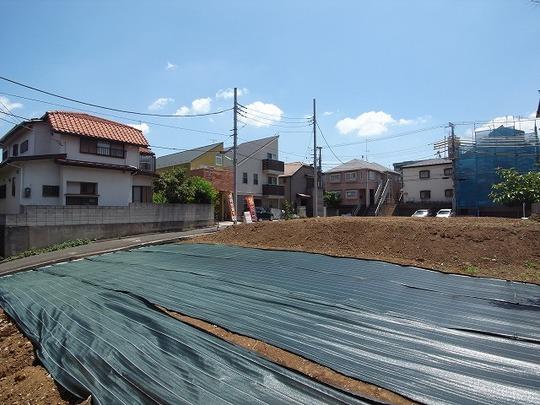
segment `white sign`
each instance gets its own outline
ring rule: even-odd
[[[249,211],[245,211],[244,214],[244,222],[247,223],[253,223],[252,219],[251,214]]]

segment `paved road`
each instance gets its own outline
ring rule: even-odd
[[[80,246],[68,248],[46,253],[14,260],[3,263],[0,263],[0,276],[65,261],[77,259],[92,255],[128,249],[140,246],[172,242],[194,236],[217,231],[217,226],[187,231],[137,235],[118,239],[103,240]],[[220,223],[220,228],[228,226],[233,223]]]

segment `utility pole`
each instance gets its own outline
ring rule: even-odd
[[[319,152],[318,153],[318,160],[319,160],[318,164],[318,168],[319,172],[322,172],[322,148],[323,147],[319,146],[317,148]]]
[[[233,119],[233,180],[234,194],[233,198],[234,204],[235,218],[232,218],[235,225],[237,222],[238,215],[237,176],[237,115],[238,111],[237,96],[237,89],[235,86],[234,91],[234,96]]]
[[[456,173],[456,163],[455,165],[456,153],[455,130],[455,125],[451,122],[448,123],[451,131],[450,140],[451,143],[450,148],[448,155],[452,162],[452,182],[453,188],[452,205],[452,209],[456,215],[456,212]]]
[[[317,143],[316,134],[317,136],[316,129],[317,125],[316,110],[316,100],[314,97],[313,102],[313,140],[314,144],[313,148],[314,158],[313,162],[314,176],[313,199],[313,218],[318,216],[318,181],[317,158]]]

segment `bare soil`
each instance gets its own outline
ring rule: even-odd
[[[183,314],[158,306],[158,308],[176,319],[188,324],[224,340],[256,353],[261,356],[275,363],[295,371],[320,382],[337,388],[344,391],[374,400],[397,405],[404,405],[415,404],[412,401],[395,393],[372,384],[366,383],[346,376],[331,369],[292,353],[271,345],[262,341],[228,331],[228,330],[196,318],[189,317]]]
[[[412,265],[444,272],[536,283],[540,284],[540,225],[539,221],[499,218],[479,218],[465,217],[443,218],[377,217],[328,217],[266,222],[245,225],[231,226],[217,233],[199,236],[190,243],[217,243],[260,248],[311,252],[346,257],[381,260],[404,265]]]
[[[0,308],[0,404],[6,405],[11,404],[28,404],[43,405],[56,404],[61,405],[76,404],[81,402],[55,383],[53,379],[41,365],[35,355],[32,343],[25,337],[10,318]]]

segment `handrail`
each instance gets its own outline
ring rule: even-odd
[[[378,214],[382,205],[385,200],[388,193],[390,183],[390,179],[388,178],[386,182],[383,190],[377,204],[374,214],[376,216],[378,216]]]

